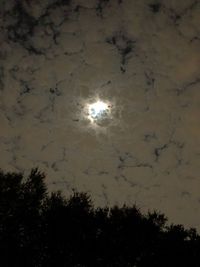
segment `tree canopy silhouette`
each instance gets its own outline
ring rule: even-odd
[[[34,168],[27,177],[20,173],[5,173],[0,170],[0,254],[2,267],[41,267],[49,267],[53,266],[64,267],[158,267],[200,267],[200,237],[195,229],[186,229],[181,225],[169,224],[165,215],[155,211],[144,214],[134,205],[130,206],[99,207],[95,209],[90,196],[86,193],[74,191],[69,198],[65,198],[60,191],[49,193],[45,184],[45,175]]]

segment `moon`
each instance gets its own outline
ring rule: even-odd
[[[88,105],[88,113],[89,119],[93,122],[104,119],[107,117],[108,117],[110,111],[109,106],[107,103],[99,100],[99,101],[93,103]]]

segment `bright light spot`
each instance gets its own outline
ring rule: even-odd
[[[89,109],[88,107],[89,112],[89,116],[92,121],[99,119],[101,119],[105,117],[108,113],[109,111],[109,107],[106,103],[101,101],[98,101],[94,103],[89,105]]]

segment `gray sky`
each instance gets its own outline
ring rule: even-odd
[[[161,1],[139,0],[83,0],[5,1],[1,0],[0,5],[0,79],[0,149],[1,153],[0,166],[5,171],[27,171],[36,166],[47,174],[47,183],[50,190],[62,190],[66,195],[74,188],[90,192],[96,205],[130,204],[137,203],[142,210],[157,209],[165,213],[172,222],[200,228],[200,120],[200,2],[196,0],[165,0]],[[109,112],[103,119],[92,121],[88,116],[88,106],[99,100],[104,101],[109,107]]]

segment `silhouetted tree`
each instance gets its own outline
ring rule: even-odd
[[[44,175],[40,173],[37,169],[33,169],[27,178],[24,178],[22,174],[10,173],[4,174],[1,170],[0,175],[0,249],[2,254],[1,258],[4,262],[5,266],[36,266],[36,262],[40,256],[40,234],[42,225],[41,214],[43,201],[46,196],[46,187],[44,183]]]
[[[66,198],[59,192],[53,192],[49,195],[44,181],[45,175],[34,168],[26,178],[22,173],[4,173],[0,171],[0,257],[2,267],[49,267],[53,266],[64,267],[158,267],[200,267],[200,237],[195,229],[186,229],[181,225],[167,225],[167,219],[164,214],[155,211],[144,214],[134,205],[129,207],[125,205],[121,207],[115,206],[114,207],[94,208],[91,198],[88,194],[74,191],[70,197]]]

